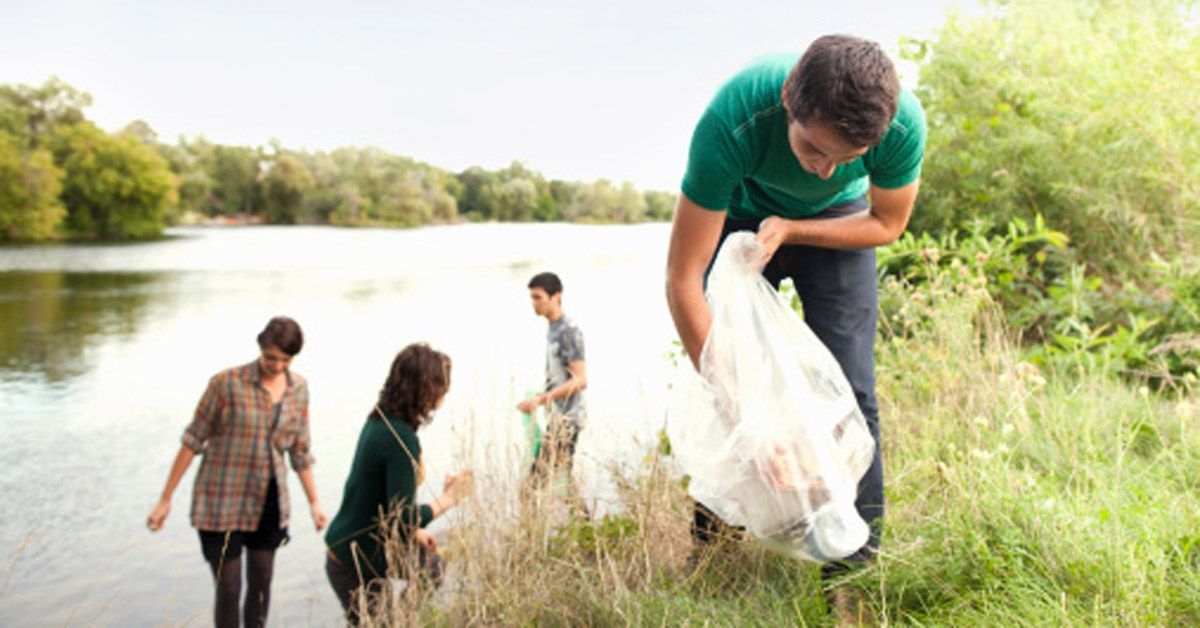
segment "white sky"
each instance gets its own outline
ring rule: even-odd
[[[259,146],[276,137],[287,148],[314,150],[369,144],[455,171],[474,165],[497,168],[519,159],[551,179],[630,181],[641,187],[676,191],[693,125],[715,89],[731,74],[759,53],[802,49],[817,35],[843,31],[877,40],[893,53],[901,35],[927,35],[940,24],[953,0],[804,2],[603,0],[541,2],[433,0],[310,2],[95,0],[0,0],[0,83],[39,85],[51,74],[94,96],[87,116],[110,131],[139,118],[148,122],[164,141],[200,135],[219,143]]]

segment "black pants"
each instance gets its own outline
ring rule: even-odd
[[[366,586],[368,595],[376,595],[382,590],[384,581],[380,579],[370,579],[365,583],[361,581],[358,574],[353,565],[344,565],[336,560],[331,556],[327,556],[325,570],[329,581],[343,609],[347,622],[351,625],[356,625],[360,622],[355,596],[361,587]]]
[[[884,509],[883,470],[879,433],[879,415],[875,392],[874,353],[878,307],[875,249],[830,249],[798,245],[782,245],[764,268],[763,275],[776,289],[784,277],[791,278],[801,301],[805,322],[832,353],[847,377],[876,445],[873,461],[859,483],[855,505],[859,514],[872,528],[866,545],[843,562],[849,563],[862,562],[870,559],[878,549]],[[727,528],[711,511],[698,504],[694,507],[693,538],[705,543]],[[827,209],[812,219],[828,219],[864,210],[868,207],[865,197],[853,202]],[[720,239],[721,244],[728,235],[737,231],[758,231],[759,220],[736,220],[727,218]],[[844,569],[846,565],[830,564],[823,571],[829,576]]]
[[[273,476],[268,483],[268,490],[257,527],[254,531],[235,530],[219,531],[199,530],[202,551],[212,570],[216,592],[214,604],[214,624],[217,628],[244,626],[258,628],[266,624],[270,595],[275,550],[288,540],[287,527],[280,527],[279,490]],[[245,565],[246,592],[244,604],[242,598],[243,561]],[[241,605],[241,619],[239,622],[239,605]]]
[[[368,596],[375,596],[384,590],[385,579],[370,577],[365,574],[367,581],[364,583],[354,565],[346,565],[334,558],[331,553],[327,553],[325,569],[329,581],[344,611],[347,622],[352,625],[357,625],[360,620],[355,597],[361,588],[365,587]],[[440,586],[444,578],[445,562],[440,554],[427,552],[424,548],[417,545],[419,576],[434,587]],[[370,569],[364,565],[363,568]]]

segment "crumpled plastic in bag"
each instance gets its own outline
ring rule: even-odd
[[[835,358],[761,273],[766,257],[752,232],[737,232],[726,237],[709,274],[705,295],[714,318],[699,361],[699,373],[689,367],[675,390],[667,424],[673,455],[690,478],[689,493],[730,525],[740,526],[772,550],[798,558],[824,562],[847,557],[865,545],[870,530],[854,508],[858,483],[873,459],[875,445],[852,389]]]

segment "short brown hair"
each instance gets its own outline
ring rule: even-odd
[[[276,316],[270,320],[264,329],[258,334],[257,339],[260,348],[264,349],[269,346],[275,347],[289,356],[294,356],[301,351],[303,344],[303,333],[297,322],[288,316]]]
[[[432,412],[448,390],[450,383],[451,361],[448,356],[433,349],[427,343],[413,343],[404,348],[393,360],[387,380],[380,393],[378,406],[389,419],[401,418],[415,430],[430,421]],[[378,417],[378,413],[372,412],[372,418]]]
[[[881,142],[898,107],[900,84],[894,65],[877,43],[848,35],[826,35],[814,41],[790,72],[785,83],[785,104],[791,118],[801,124],[816,123],[829,126],[844,140],[856,146],[874,146]]]

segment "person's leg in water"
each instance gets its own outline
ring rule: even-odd
[[[327,550],[325,569],[328,580],[334,591],[335,595],[342,607],[348,624],[357,625],[357,609],[355,603],[355,596],[361,583],[356,572],[352,569],[343,565]]]
[[[211,565],[214,574],[216,593],[214,608],[214,623],[217,628],[237,628],[239,624],[239,606],[241,590],[242,570],[240,557],[231,557],[222,563]]]
[[[242,571],[241,555],[242,551],[241,533],[234,531],[219,532],[201,530],[199,533],[203,552],[213,574],[215,591],[214,610],[214,625],[218,628],[237,628],[239,624],[239,611],[241,593]]]
[[[269,482],[262,515],[256,531],[245,536],[245,544],[247,549],[246,572],[247,589],[243,610],[243,625],[248,628],[260,628],[266,625],[270,601],[270,591],[273,574],[273,567],[276,549],[287,541],[287,529],[280,526],[279,492],[273,476]]]
[[[370,608],[372,598],[379,595],[384,589],[384,578],[375,578],[364,584],[360,579],[359,573],[353,565],[347,566],[338,561],[331,553],[327,553],[325,569],[329,581],[344,611],[344,618],[348,625],[354,626],[360,623],[360,602]],[[366,597],[362,600],[359,599],[360,593]]]
[[[251,628],[259,628],[265,626],[270,602],[270,587],[273,574],[274,550],[259,550],[247,549],[247,568],[246,572],[247,588],[243,611],[243,626]]]

